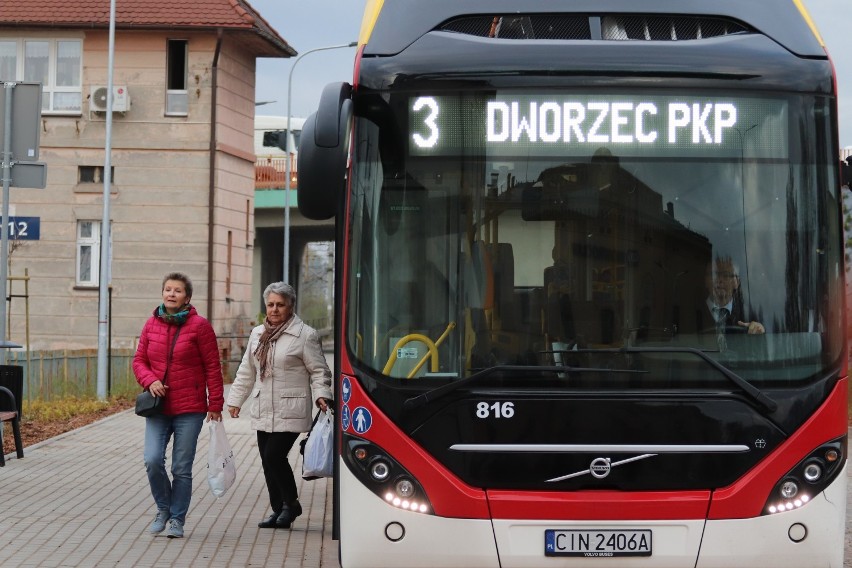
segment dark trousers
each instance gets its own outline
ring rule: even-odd
[[[297,500],[298,496],[294,475],[287,458],[289,452],[300,433],[295,432],[271,432],[257,431],[258,446],[272,510],[276,513],[281,512],[284,504],[289,504]]]

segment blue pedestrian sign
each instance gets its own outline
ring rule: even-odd
[[[360,434],[364,434],[370,429],[372,420],[371,413],[366,408],[358,406],[353,412],[352,421],[354,431]]]

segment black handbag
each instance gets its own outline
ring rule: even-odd
[[[149,417],[160,413],[162,405],[163,397],[157,397],[153,395],[146,389],[137,396],[135,404],[135,414],[142,417]],[[168,370],[178,336],[181,328],[178,327],[172,343],[167,361],[166,370],[162,381],[165,386],[166,383]]]
[[[162,401],[162,397],[155,397],[147,390],[145,390],[138,395],[137,396],[135,406],[135,412],[137,416],[147,417],[155,415],[160,412]]]

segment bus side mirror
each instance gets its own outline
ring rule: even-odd
[[[332,83],[325,87],[321,96],[318,110],[308,118],[304,124],[300,140],[298,158],[298,185],[297,192],[299,209],[305,217],[315,220],[329,219],[336,214],[339,202],[345,191],[347,163],[353,110],[351,96],[352,87],[347,83]]]

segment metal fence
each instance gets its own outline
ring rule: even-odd
[[[47,401],[71,396],[82,397],[93,397],[97,395],[97,368],[98,354],[97,349],[84,349],[82,350],[54,350],[25,352],[11,351],[7,353],[7,364],[23,366],[24,390],[24,399],[29,401],[36,400]],[[132,371],[133,349],[113,349],[110,355],[110,371],[108,375],[108,391],[110,395],[137,391],[139,388]]]
[[[24,400],[31,401],[35,400],[48,401],[71,397],[97,397],[97,375],[98,353],[96,348],[75,350],[12,351],[6,353],[6,364],[21,366],[24,382]],[[132,371],[132,365],[135,349],[113,349],[109,356],[110,371],[108,375],[108,395],[120,395],[139,392],[140,388]],[[220,349],[224,379],[227,383],[232,379],[242,358],[242,346],[233,352]],[[319,330],[325,340],[331,335],[329,328]],[[220,336],[221,340],[227,336]]]

